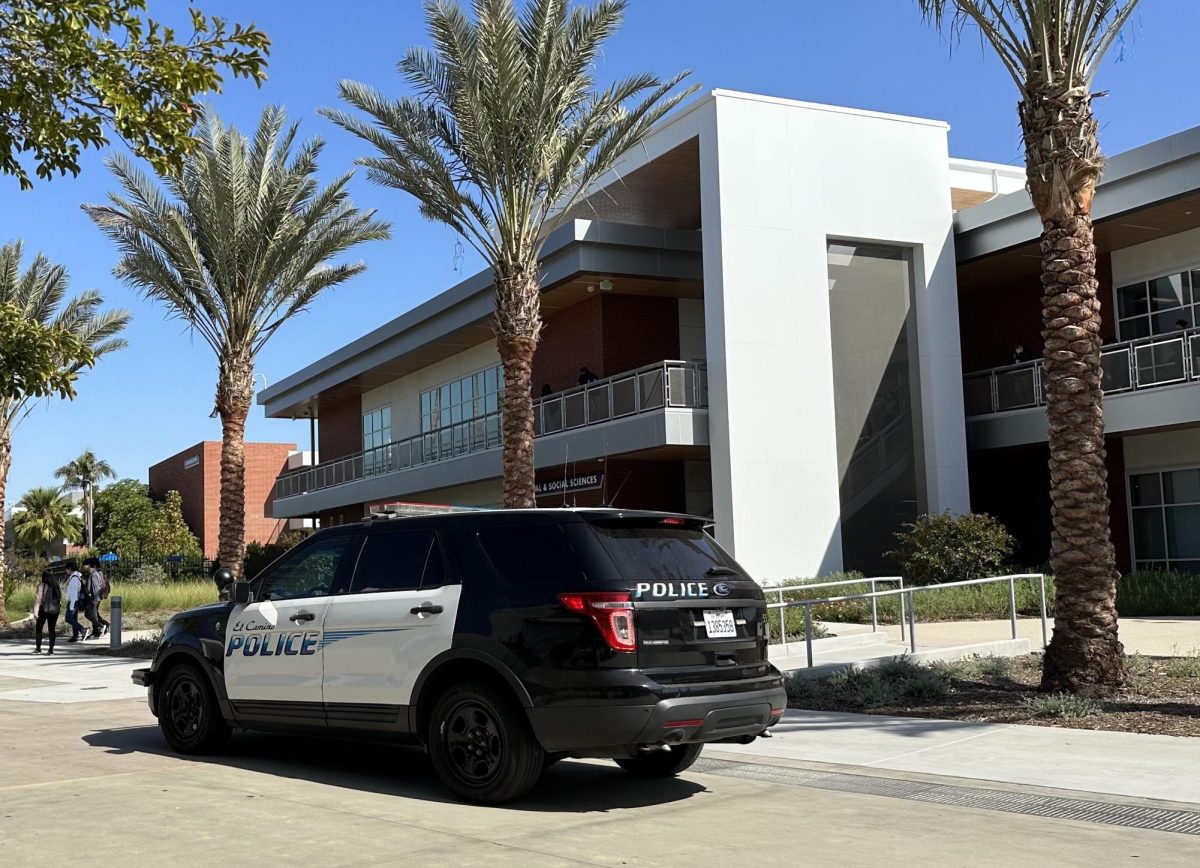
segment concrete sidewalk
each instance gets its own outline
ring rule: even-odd
[[[131,671],[150,665],[146,659],[113,657],[88,653],[75,644],[56,643],[55,655],[32,654],[32,641],[19,641],[0,641],[0,703],[16,701],[48,703],[70,703],[132,698],[145,698],[146,690],[131,683]],[[96,640],[97,645],[107,640]]]
[[[841,713],[789,710],[769,739],[760,739],[749,745],[720,745],[706,749],[705,756],[766,760],[777,759],[879,769],[1200,804],[1200,739],[1051,727],[983,723]]]

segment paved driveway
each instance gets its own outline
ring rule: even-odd
[[[697,769],[676,780],[639,785],[610,763],[566,761],[551,769],[530,798],[504,809],[467,806],[446,800],[424,756],[414,749],[368,743],[248,734],[236,737],[220,758],[190,759],[168,754],[142,698],[98,699],[103,690],[83,699],[58,683],[96,662],[68,657],[16,662],[14,648],[0,648],[0,865],[59,865],[86,852],[99,864],[195,866],[294,863],[328,866],[375,865],[717,865],[733,863],[855,865],[920,861],[927,866],[1044,864],[1048,852],[1056,865],[1095,865],[1099,853],[1105,864],[1196,865],[1200,859],[1200,836],[1115,825],[1151,815],[1187,825],[1190,807],[1108,797],[1085,808],[1082,794],[1052,794],[1025,788],[876,770],[838,770],[783,758],[752,758],[711,752]],[[1022,814],[1030,797],[1057,808],[1059,816],[1090,817],[1091,822]],[[100,825],[85,843],[66,832],[79,816],[97,817]],[[100,683],[131,663],[107,661],[93,676]],[[61,689],[66,701],[36,701],[32,693]]]

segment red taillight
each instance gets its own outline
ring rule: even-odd
[[[673,517],[669,517],[661,519],[661,525],[674,526],[682,526],[686,523],[684,519]]]
[[[609,647],[616,651],[630,652],[637,650],[633,608],[629,592],[611,593],[592,592],[588,593],[559,593],[558,598],[565,608],[570,611],[588,616],[596,625]]]

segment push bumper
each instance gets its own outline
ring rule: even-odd
[[[155,679],[153,670],[149,668],[135,669],[131,674],[131,679],[135,685],[142,686],[147,688],[147,699],[151,712],[157,716],[155,690]]]
[[[544,750],[550,752],[566,752],[596,750],[600,748],[738,740],[758,736],[779,720],[786,705],[786,692],[781,686],[750,692],[673,698],[642,705],[597,705],[535,708],[529,710],[531,725]]]

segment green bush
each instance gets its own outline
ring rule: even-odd
[[[915,664],[904,656],[881,664],[860,669],[850,668],[840,670],[823,679],[806,678],[799,673],[788,676],[787,688],[790,707],[802,708],[817,705],[850,708],[869,709],[890,706],[902,706],[914,702],[934,702],[946,697],[950,689],[949,678],[939,670]]]
[[[1093,716],[1103,713],[1103,708],[1096,700],[1081,695],[1065,693],[1032,697],[1025,700],[1026,709],[1035,717],[1052,717],[1064,719],[1075,719]]]
[[[158,564],[154,563],[140,565],[134,569],[127,579],[122,580],[131,584],[143,585],[152,584],[165,584],[168,578],[166,570]]]
[[[919,585],[937,584],[974,579],[999,574],[1014,548],[1014,539],[999,521],[985,514],[954,515],[943,513],[919,516],[915,522],[906,523],[896,535],[900,547],[886,554],[901,565],[906,581]]]

